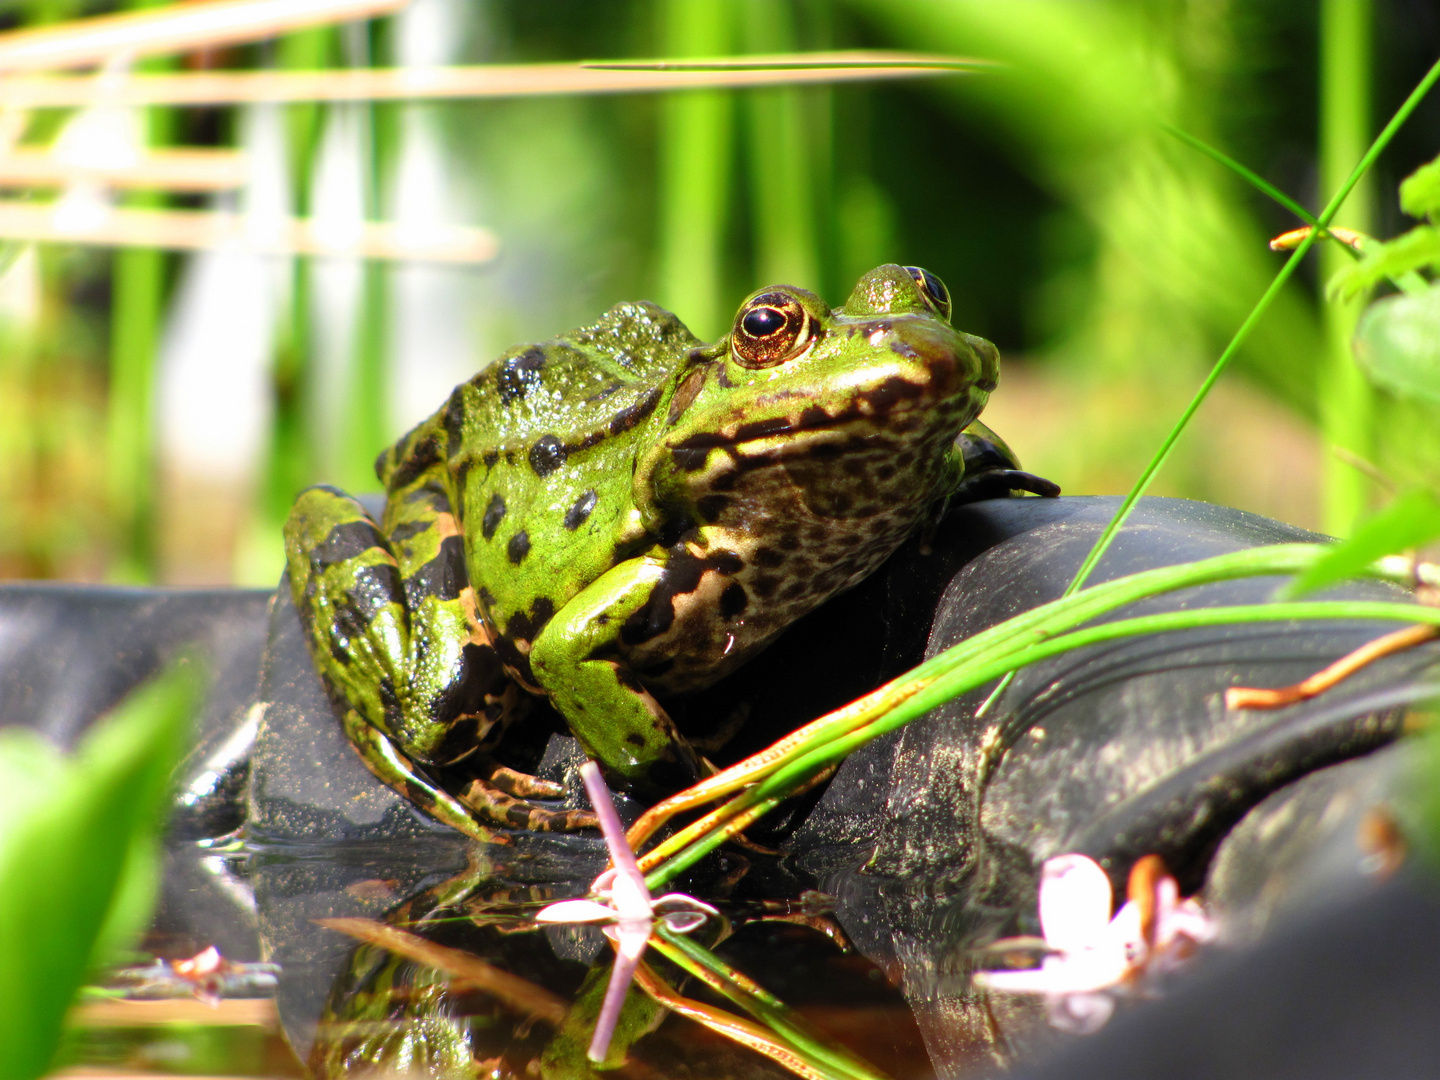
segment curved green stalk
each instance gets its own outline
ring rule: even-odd
[[[1319,601],[1219,607],[1148,615],[1084,628],[1069,633],[959,663],[892,710],[864,726],[810,746],[731,800],[738,811],[778,798],[873,739],[894,730],[938,706],[1001,675],[1074,649],[1127,637],[1209,626],[1315,619],[1382,620],[1440,625],[1440,609],[1399,602],[1371,601]],[[719,828],[698,839],[647,875],[647,886],[657,888],[700,859],[727,837]]]

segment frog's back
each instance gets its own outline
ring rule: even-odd
[[[522,654],[554,610],[612,565],[617,537],[632,519],[631,478],[637,430],[659,406],[670,376],[689,350],[701,344],[674,315],[649,302],[618,304],[595,322],[545,343],[515,347],[453,393],[442,410],[400,442],[379,463],[382,481],[395,493],[410,461],[445,457],[451,498],[465,543],[467,571],[492,627],[507,639],[500,647],[509,667],[525,670],[512,645]]]
[[[548,342],[513,347],[453,394],[442,416],[452,440],[460,430],[469,450],[529,451],[536,438],[549,434],[570,444],[618,419],[641,404],[651,389],[662,383],[688,349],[700,343],[674,315],[649,302],[617,304],[593,324],[569,331]]]

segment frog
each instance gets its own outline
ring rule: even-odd
[[[760,288],[743,301],[727,334],[703,343],[673,314],[650,302],[619,303],[590,325],[508,351],[453,391],[442,407],[379,455],[375,470],[386,494],[383,512],[373,518],[358,499],[329,485],[301,492],[283,528],[289,585],[310,652],[351,744],[374,775],[432,817],[478,840],[493,841],[508,829],[569,831],[594,825],[592,814],[540,805],[565,794],[565,787],[503,765],[495,755],[506,730],[546,698],[612,785],[651,799],[689,784],[713,768],[677,729],[662,701],[710,687],[767,646],[796,620],[873,572],[909,537],[931,526],[951,503],[1012,494],[1058,495],[1055,484],[1022,470],[1011,448],[977,419],[1000,377],[996,346],[951,325],[952,297],[939,277],[923,268],[886,263],[861,276],[844,304],[832,310],[813,292],[786,284]],[[454,792],[440,780],[461,767],[469,780]]]

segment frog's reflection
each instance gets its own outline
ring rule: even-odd
[[[498,994],[378,943],[359,943],[332,985],[320,1017],[308,1064],[317,1077],[354,1076],[373,1071],[414,1073],[429,1076],[526,1076],[528,1067],[538,1061],[564,1015],[564,1001],[576,995],[586,974],[583,964],[560,959],[540,934],[524,933],[526,909],[546,891],[531,887],[511,888],[487,881],[470,871],[420,891],[386,913],[380,924],[446,950],[455,950],[533,986],[529,1001],[522,996]],[[344,919],[331,922],[330,930],[344,932]]]
[[[339,861],[260,854],[255,876],[269,952],[286,963],[278,1002],[287,1034],[315,1076],[580,1077],[596,1075],[584,1056],[609,973],[611,954],[596,930],[567,927],[536,931],[530,916],[547,902],[583,893],[599,864],[598,849],[568,837],[563,859],[552,849],[499,867],[487,859],[495,853],[471,847],[465,865],[442,874],[418,874],[416,852],[391,852],[392,864],[374,849]],[[932,1075],[920,1034],[902,998],[875,966],[837,943],[844,940],[812,900],[798,904],[731,899],[723,904],[727,917],[702,931],[700,941],[784,999],[826,1038],[835,1038],[894,1077]],[[789,1077],[788,1071],[743,1046],[671,1013],[633,989],[625,1007],[610,1062],[624,1061],[618,1076]],[[724,1009],[731,1007],[652,954],[646,960],[679,993]],[[487,980],[486,971],[501,973],[502,986]]]

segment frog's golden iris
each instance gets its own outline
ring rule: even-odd
[[[673,315],[645,302],[618,305],[590,326],[511,351],[454,391],[447,403],[376,462],[388,501],[378,523],[351,496],[324,486],[301,493],[284,530],[291,587],[311,649],[350,738],[375,774],[441,820],[475,837],[490,837],[483,821],[539,829],[581,827],[590,815],[544,809],[527,800],[560,795],[558,787],[499,766],[487,754],[538,694],[547,696],[611,781],[649,795],[695,778],[701,764],[656,698],[709,685],[761,650],[799,616],[868,575],[942,502],[1025,490],[1054,495],[1054,485],[1021,472],[1003,443],[975,420],[999,376],[995,347],[949,326],[950,296],[938,278],[921,268],[885,265],[863,276],[844,305],[832,311],[813,293],[783,285],[760,290],[740,307],[731,333],[710,346],[697,341]],[[463,759],[472,780],[464,791],[446,791],[434,773]]]

